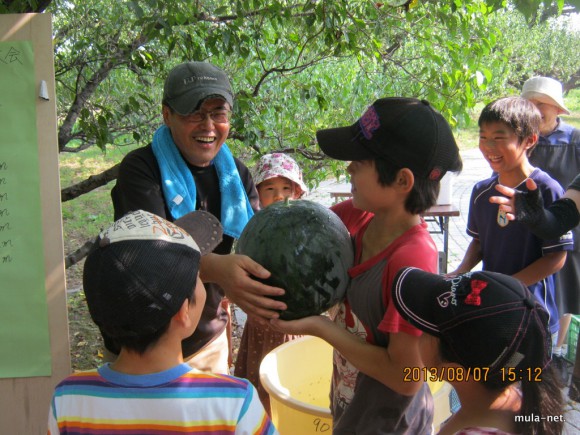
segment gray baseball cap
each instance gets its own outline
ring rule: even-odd
[[[198,109],[201,104],[206,98],[215,96],[223,98],[233,109],[233,95],[229,80],[224,71],[217,67],[207,62],[187,62],[176,66],[170,72],[166,79],[164,87],[163,102],[170,106],[174,111],[182,115],[186,115]]]

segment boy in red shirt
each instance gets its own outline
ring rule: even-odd
[[[351,177],[353,200],[337,206],[339,214],[355,238],[355,265],[350,271],[351,280],[344,300],[333,322],[321,315],[289,322],[272,321],[272,325],[289,333],[315,335],[327,341],[335,348],[331,398],[331,409],[333,416],[333,434],[430,433],[433,416],[433,403],[427,384],[423,382],[405,382],[404,373],[405,368],[422,366],[419,350],[420,331],[401,318],[390,299],[390,286],[395,275],[401,267],[412,266],[436,273],[438,265],[438,251],[420,214],[436,203],[442,177],[448,171],[458,171],[462,167],[459,151],[447,122],[428,102],[410,98],[384,98],[376,101],[353,126],[319,131],[317,137],[320,146],[327,155],[336,159],[350,161],[348,171]],[[362,226],[360,219],[367,220]]]

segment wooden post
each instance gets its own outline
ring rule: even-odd
[[[50,340],[51,367],[50,376],[7,378],[0,378],[0,434],[46,434],[49,405],[54,386],[71,372],[66,303],[66,295],[60,191],[57,134],[56,107],[52,37],[52,24],[50,14],[8,14],[0,16],[0,42],[13,41],[30,41],[34,51],[35,78],[38,85],[37,94],[41,91],[46,98],[37,98],[36,108],[38,139],[39,167],[42,228],[37,229],[42,232],[43,240],[45,275],[45,284]],[[0,318],[0,328],[10,330],[10,324],[3,324]],[[0,157],[3,146],[9,146],[0,139]],[[0,97],[0,105],[11,103],[4,100]]]

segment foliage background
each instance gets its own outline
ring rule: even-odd
[[[473,120],[484,103],[501,96],[519,93],[522,83],[532,75],[547,75],[562,81],[567,92],[580,87],[580,30],[570,18],[580,4],[580,0],[514,0],[472,0],[392,2],[304,0],[300,1],[224,0],[195,1],[163,0],[0,0],[0,13],[47,12],[53,14],[53,25],[58,117],[58,151],[61,155],[61,177],[65,238],[68,266],[82,260],[87,244],[113,217],[109,196],[120,159],[132,148],[146,145],[161,122],[160,103],[164,77],[173,66],[187,60],[210,61],[227,71],[237,94],[229,146],[250,166],[263,153],[280,151],[292,154],[303,168],[307,182],[313,189],[323,180],[344,175],[344,163],[325,159],[314,142],[316,129],[352,124],[372,101],[383,96],[412,96],[429,100],[450,121],[464,145],[473,133]],[[79,264],[68,269],[67,279],[71,288],[79,287]]]
[[[60,153],[80,153],[95,146],[112,155],[122,155],[124,148],[147,145],[161,122],[160,103],[164,77],[175,64],[189,60],[209,61],[227,70],[237,95],[229,145],[249,166],[263,153],[279,151],[293,154],[305,170],[306,179],[312,187],[328,177],[343,174],[344,164],[324,158],[315,144],[315,131],[324,127],[352,124],[372,101],[383,96],[412,96],[429,100],[457,128],[469,126],[473,109],[483,102],[502,95],[517,93],[524,80],[535,74],[551,75],[566,84],[566,90],[575,88],[580,78],[580,34],[565,18],[580,0],[550,2],[533,0],[507,2],[494,0],[412,1],[373,2],[368,0],[336,1],[314,0],[292,1],[235,0],[223,1],[136,0],[119,2],[108,0],[1,0],[0,13],[32,10],[51,12],[54,18],[54,45],[58,108],[58,145]],[[110,171],[94,173],[91,181],[78,180],[72,185],[63,185],[63,201],[72,200],[116,178],[116,161],[112,160]]]

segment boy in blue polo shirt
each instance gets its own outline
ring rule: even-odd
[[[498,205],[490,203],[489,198],[496,195],[495,185],[500,184],[521,190],[527,190],[525,182],[527,178],[533,179],[541,190],[546,208],[563,194],[561,186],[547,174],[531,165],[528,158],[538,139],[541,116],[535,105],[520,97],[505,97],[490,103],[483,109],[478,122],[480,129],[479,148],[495,175],[477,183],[472,190],[468,220],[467,233],[473,238],[460,265],[450,276],[470,271],[482,260],[482,270],[502,273],[513,276],[523,282],[544,305],[550,314],[549,328],[555,339],[559,328],[557,305],[555,299],[554,275],[562,267],[566,259],[566,251],[573,250],[573,239],[570,233],[555,240],[540,240],[522,223],[508,220],[505,212],[499,209]]]

